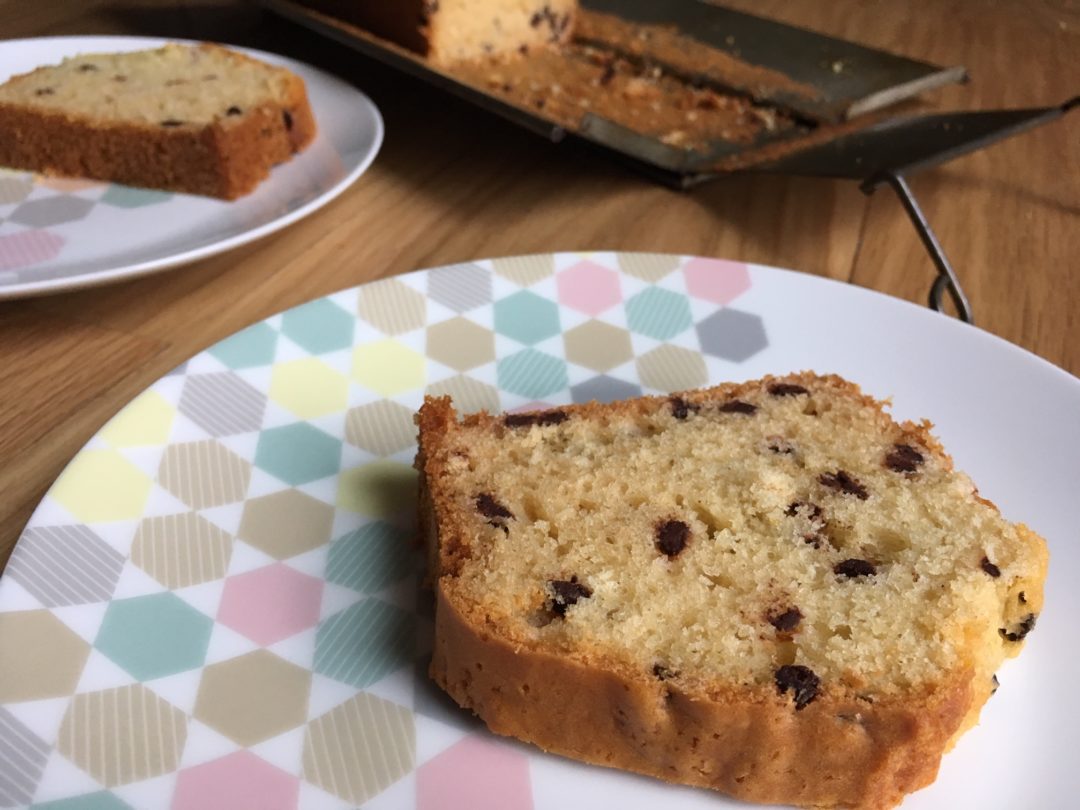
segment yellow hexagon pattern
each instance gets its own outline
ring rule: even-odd
[[[353,352],[352,371],[353,378],[362,385],[386,397],[393,396],[409,390],[423,387],[426,377],[426,362],[424,356],[394,340],[388,339],[358,346]]]
[[[158,392],[150,390],[140,395],[107,424],[100,434],[112,447],[127,447],[157,445],[165,444],[169,437],[176,411]]]
[[[305,358],[277,364],[273,367],[269,394],[272,401],[286,408],[302,418],[312,418],[344,410],[347,404],[348,392],[348,379],[317,358]]]
[[[78,454],[57,480],[51,492],[53,498],[71,512],[78,520],[88,523],[133,519],[141,516],[152,485],[151,479],[114,450],[88,449]]]
[[[371,517],[389,517],[409,513],[415,509],[417,489],[416,470],[410,465],[388,460],[378,460],[357,468],[341,472],[337,501],[339,507]]]

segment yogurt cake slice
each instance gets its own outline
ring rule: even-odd
[[[925,423],[895,423],[877,402],[840,377],[803,373],[663,397],[571,406],[530,414],[457,416],[448,398],[427,399],[419,414],[420,519],[437,600],[432,676],[460,705],[475,712],[493,730],[572,758],[719,790],[743,800],[820,807],[888,808],[935,779],[942,755],[977,718],[996,685],[995,671],[1005,658],[1017,654],[1041,610],[1048,555],[1044,541],[1023,525],[1008,523],[953,464]]]
[[[307,146],[317,130],[302,79],[288,71],[214,44],[193,46],[171,43],[159,49],[122,53],[82,55],[14,77],[0,87],[0,166],[232,199],[251,192],[269,173],[271,168]]]

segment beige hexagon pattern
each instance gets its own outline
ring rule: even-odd
[[[372,403],[354,408],[349,411],[346,418],[345,433],[346,440],[352,444],[380,456],[386,456],[415,445],[417,432],[413,419],[414,414],[412,410],[398,403],[388,400],[380,400]]]
[[[495,411],[500,410],[500,402],[497,390],[492,386],[465,375],[458,375],[442,380],[427,387],[426,393],[432,396],[450,396],[456,409],[461,413],[475,412],[480,410]]]
[[[496,274],[515,282],[523,286],[528,286],[553,274],[555,270],[553,255],[539,255],[535,256],[525,256],[497,259],[493,261],[493,269]]]
[[[618,256],[618,262],[621,269],[628,274],[653,284],[668,275],[678,267],[680,258],[674,255],[643,253],[625,253]]]
[[[277,559],[284,559],[316,548],[329,541],[333,518],[333,507],[295,489],[289,489],[249,500],[245,503],[238,533],[239,538]]]
[[[591,320],[565,332],[564,339],[566,356],[569,361],[597,371],[607,371],[630,360],[634,356],[629,331],[597,320]]]
[[[396,335],[422,327],[425,323],[426,311],[425,297],[396,279],[385,279],[361,287],[357,306],[359,316],[387,334]]]
[[[427,331],[427,356],[459,371],[464,371],[495,360],[495,341],[493,332],[463,317],[459,316],[429,327]]]
[[[29,176],[0,176],[0,205],[5,205],[19,203],[31,193],[34,186]]]
[[[360,804],[380,793],[413,769],[415,760],[416,736],[412,713],[407,709],[370,694],[359,694],[308,724],[303,752],[303,776],[310,782],[354,804]]]
[[[225,575],[231,553],[232,539],[230,535],[194,512],[146,518],[140,523],[135,536],[130,554],[132,562],[167,588],[176,589],[221,578]]]
[[[286,661],[266,650],[262,649],[205,668],[195,703],[194,716],[240,745],[249,746],[305,724],[311,681],[311,672]]]
[[[158,471],[158,483],[190,507],[197,509],[211,507],[242,500],[246,494],[251,472],[250,463],[236,455],[215,440],[205,440],[196,442],[171,445],[165,449]]]
[[[140,684],[75,695],[61,723],[57,747],[60,752],[107,787],[130,783],[173,771],[177,768],[186,738],[187,728],[185,714]]]
[[[0,703],[10,703],[71,695],[74,691],[90,650],[89,645],[47,610],[0,612],[0,650],[6,651],[0,671]]]
[[[680,347],[664,344],[639,357],[635,363],[643,385],[666,392],[679,391],[704,386],[707,381],[707,371],[704,359],[699,353]]]

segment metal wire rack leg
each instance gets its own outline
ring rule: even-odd
[[[876,175],[862,184],[861,189],[867,194],[871,194],[881,183],[886,183],[894,190],[937,269],[938,273],[929,293],[929,306],[940,313],[944,311],[943,295],[947,292],[957,311],[957,316],[962,321],[973,325],[974,319],[970,304],[956,274],[902,174],[891,172]]]

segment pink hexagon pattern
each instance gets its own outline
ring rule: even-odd
[[[518,810],[534,810],[528,758],[522,753],[504,744],[500,744],[478,736],[468,736],[417,769],[417,810],[504,810],[509,807]]]
[[[313,626],[318,622],[323,588],[322,580],[296,571],[283,563],[276,563],[268,566],[231,577],[226,580],[218,616],[219,621],[261,645],[266,646]]]
[[[559,303],[590,315],[595,316],[620,302],[622,298],[618,272],[590,261],[582,261],[563,271],[557,277]]]
[[[171,810],[295,810],[299,800],[299,780],[247,751],[241,751],[179,772]]]
[[[0,236],[0,271],[13,270],[46,261],[55,257],[59,252],[65,241],[61,236],[46,230],[36,229]]]
[[[683,270],[688,292],[693,296],[719,304],[726,305],[748,290],[751,284],[748,268],[744,263],[725,260],[704,258],[694,258],[686,264]]]

